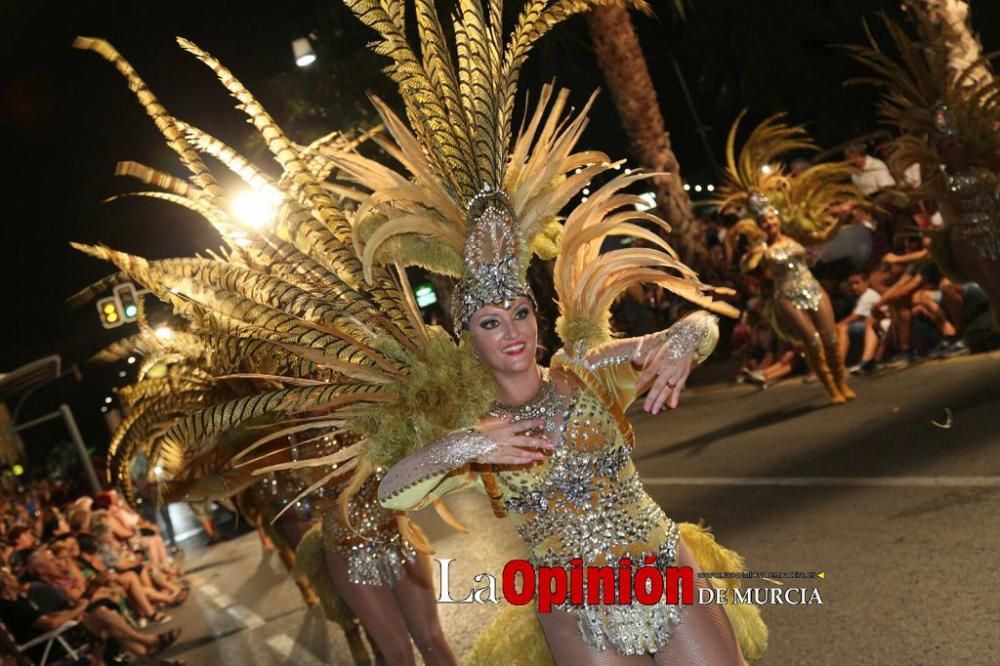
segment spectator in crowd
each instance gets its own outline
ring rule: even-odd
[[[897,293],[902,294],[909,293],[911,313],[911,327],[913,317],[925,317],[939,333],[941,338],[938,344],[929,354],[933,357],[946,356],[967,352],[965,345],[957,338],[958,330],[948,317],[945,308],[941,306],[945,295],[941,285],[943,277],[929,254],[930,238],[924,237],[918,239],[908,238],[909,246],[904,254],[891,253],[884,258],[888,265],[905,266],[904,277],[900,281],[903,285]],[[958,299],[957,290],[950,290],[948,297],[953,301]],[[957,309],[959,305],[952,303],[952,310]]]
[[[136,571],[114,571],[106,566],[100,554],[100,546],[95,537],[88,535],[80,538],[81,553],[77,561],[84,576],[90,581],[103,581],[120,586],[127,595],[128,605],[138,616],[140,624],[165,622],[170,617],[160,612],[158,607],[179,605],[187,599],[188,591],[182,588],[179,594],[175,596],[146,585]]]
[[[851,178],[864,196],[870,197],[883,190],[895,186],[896,182],[887,164],[882,160],[869,155],[865,143],[852,143],[846,147],[844,152],[845,160],[857,168],[858,172]]]
[[[188,593],[154,526],[141,518],[113,493],[102,493],[97,504],[102,510],[92,511],[93,499],[82,498],[72,501],[65,484],[33,482],[25,488],[13,483],[0,488],[0,567],[7,578],[0,588],[0,619],[21,643],[72,620],[98,635],[87,638],[94,644],[113,638],[132,655],[145,660],[174,641],[178,632],[169,632],[158,637],[139,634],[132,627],[171,620],[161,609],[183,603]],[[99,552],[102,547],[119,568],[106,565]],[[93,533],[99,534],[106,541],[99,541]]]
[[[158,635],[143,634],[133,629],[117,611],[109,600],[91,600],[86,598],[70,601],[55,588],[45,583],[28,583],[20,581],[8,569],[0,570],[0,619],[19,643],[24,643],[46,632],[56,630],[68,622],[77,621],[83,626],[95,643],[108,639],[114,640],[129,653],[141,660],[161,652],[175,642],[179,635],[179,630],[168,631]],[[40,645],[33,652],[41,653],[44,647]],[[88,638],[78,634],[77,638]]]
[[[651,303],[642,284],[634,284],[629,286],[619,298],[614,309],[614,319],[617,329],[628,337],[639,337],[659,330],[656,317],[651,307]]]
[[[856,299],[852,312],[837,323],[838,333],[840,340],[840,351],[845,363],[852,347],[852,342],[857,341],[863,344],[866,329],[874,307],[881,299],[880,294],[872,288],[868,273],[864,271],[855,271],[848,277],[848,284],[851,292]]]

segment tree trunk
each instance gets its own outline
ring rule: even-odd
[[[696,268],[706,254],[703,228],[693,213],[691,202],[683,187],[678,161],[673,151],[649,72],[628,11],[623,7],[608,6],[595,9],[586,14],[589,31],[596,57],[630,142],[632,155],[644,169],[666,173],[651,180],[661,213],[672,227],[670,241],[686,264]]]

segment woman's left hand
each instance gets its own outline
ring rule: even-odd
[[[633,357],[632,362],[643,369],[635,385],[640,388],[653,381],[644,401],[644,410],[652,414],[657,414],[665,404],[672,409],[677,407],[682,390],[694,365],[695,353],[690,353],[678,358],[671,351],[670,345],[664,343],[648,350],[642,350]]]

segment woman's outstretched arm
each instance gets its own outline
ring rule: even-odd
[[[684,317],[665,330],[641,337],[617,340],[599,346],[585,356],[586,363],[602,380],[620,407],[624,409],[644,392],[648,392],[644,408],[655,414],[666,402],[671,407],[676,407],[680,392],[693,366],[700,363],[712,353],[718,341],[719,335],[716,316],[706,311],[697,311]]]
[[[379,485],[379,501],[387,509],[406,511],[422,508],[438,497],[478,483],[479,476],[472,470],[472,463],[484,463],[500,465],[526,465],[541,460],[545,455],[540,451],[551,449],[553,445],[544,437],[523,435],[526,431],[538,429],[544,425],[541,420],[530,420],[512,424],[500,422],[492,425],[465,429],[448,434],[424,446],[392,466]]]

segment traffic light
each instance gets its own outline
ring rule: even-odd
[[[119,326],[125,322],[118,300],[115,296],[108,296],[97,301],[97,307],[103,328],[110,329]]]
[[[438,297],[432,285],[427,283],[418,286],[413,290],[418,307],[424,308],[438,302]]]
[[[126,282],[116,286],[113,291],[119,305],[121,315],[126,322],[134,321],[138,315],[138,296],[134,284],[130,282]]]

